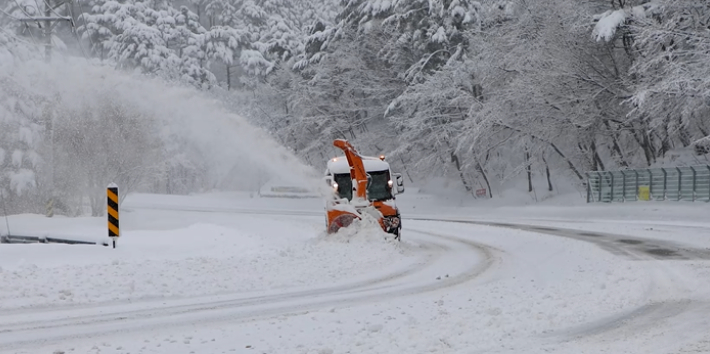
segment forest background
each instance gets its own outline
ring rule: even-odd
[[[584,190],[585,172],[669,165],[708,164],[710,136],[710,2],[675,0],[295,0],[3,0],[0,4],[0,189],[10,213],[43,212],[49,199],[60,201],[66,214],[80,215],[89,201],[93,215],[102,214],[104,181],[113,180],[126,190],[181,194],[217,189],[256,188],[268,178],[262,164],[251,165],[222,151],[232,146],[214,143],[208,148],[201,144],[215,135],[194,139],[194,127],[233,115],[244,117],[308,164],[320,170],[333,154],[332,139],[345,137],[367,155],[385,154],[395,170],[403,172],[410,183],[421,183],[438,176],[454,182],[452,188],[474,195],[484,187],[488,198],[498,198],[507,188],[548,195],[562,188]],[[255,140],[215,128],[225,141],[242,139],[242,155]],[[179,104],[165,97],[199,97]],[[191,115],[190,125],[181,116]]]

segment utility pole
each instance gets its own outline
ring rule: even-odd
[[[47,62],[51,62],[52,40],[52,22],[65,21],[73,23],[73,19],[70,17],[52,16],[52,11],[55,10],[66,3],[68,6],[69,2],[63,2],[59,4],[53,9],[49,2],[51,0],[44,0],[45,7],[44,10],[44,17],[29,17],[16,19],[19,21],[24,22],[31,22],[44,23],[43,33],[45,38],[45,58]]]
[[[38,16],[30,17],[17,18],[18,21],[26,23],[35,21],[42,30],[45,42],[45,59],[47,63],[51,62],[52,52],[52,27],[55,22],[66,21],[70,23],[73,27],[74,23],[72,17],[58,16],[53,16],[52,12],[57,14],[56,10],[65,4],[69,7],[72,0],[65,1],[58,4],[53,8],[50,3],[51,0],[40,0],[44,2],[44,12],[43,17]],[[55,127],[53,114],[50,122],[51,126],[50,130],[51,152],[51,187],[52,195],[46,205],[46,216],[51,217],[54,215],[55,182],[54,133]],[[28,12],[22,9],[25,14]],[[43,23],[44,28],[41,27]]]
[[[52,38],[51,39],[52,32],[51,28],[52,22],[51,20],[45,20],[45,25],[44,32],[46,44],[45,42],[45,58],[47,62],[51,62],[51,58]],[[49,2],[51,0],[45,0],[45,18],[49,18],[51,15],[51,8]]]

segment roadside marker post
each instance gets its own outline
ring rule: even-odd
[[[46,216],[50,218],[54,216],[54,198],[50,198],[46,204]]]
[[[116,248],[116,240],[120,237],[119,220],[119,193],[118,186],[112,182],[107,188],[107,204],[108,226],[108,236],[112,239],[113,243],[113,248]]]

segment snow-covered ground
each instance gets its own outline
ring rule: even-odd
[[[326,236],[320,199],[262,198],[250,193],[218,193],[189,196],[131,195],[122,206],[120,238],[116,249],[100,246],[37,244],[0,246],[0,353],[509,353],[665,353],[710,352],[710,205],[668,203],[584,204],[578,196],[556,198],[534,205],[509,206],[480,202],[457,202],[411,190],[397,198],[405,218],[402,243],[387,240],[372,224],[334,236]],[[16,215],[9,218],[12,234],[106,240],[104,218],[46,218],[35,215]]]

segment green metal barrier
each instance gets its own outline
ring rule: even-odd
[[[662,168],[610,171],[596,171],[587,173],[587,202],[620,202],[646,200],[699,201],[710,202],[710,165],[700,165],[702,166]]]

